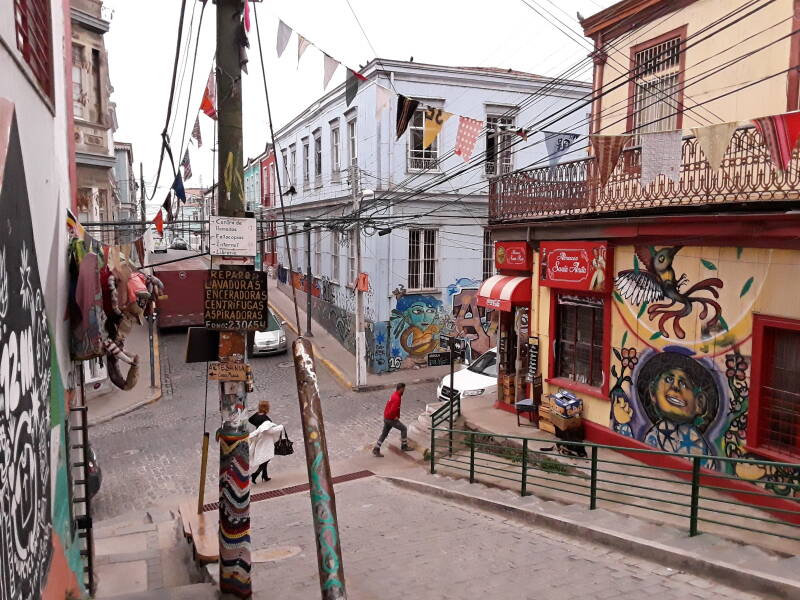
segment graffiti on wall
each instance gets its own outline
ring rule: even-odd
[[[448,304],[452,308],[444,326],[444,334],[467,340],[471,347],[473,358],[487,351],[493,346],[496,335],[496,321],[492,319],[492,311],[477,305],[479,282],[471,279],[460,279],[447,287]]]
[[[390,369],[421,367],[427,365],[427,354],[436,350],[439,346],[439,338],[443,322],[442,302],[432,296],[411,294],[398,298],[390,319],[391,345],[389,364]]]

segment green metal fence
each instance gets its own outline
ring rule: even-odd
[[[450,400],[445,402],[441,407],[431,414],[431,451],[436,444],[434,438],[436,430],[443,424],[447,422],[448,452],[453,453],[454,428],[453,428],[455,420],[461,415],[461,407],[460,403],[461,397],[460,393],[456,393]]]
[[[431,430],[430,471],[435,474],[437,465],[468,473],[471,484],[480,478],[490,483],[514,482],[523,496],[537,490],[570,500],[581,499],[593,510],[601,504],[626,506],[625,512],[668,515],[670,522],[685,523],[690,536],[699,535],[702,523],[800,541],[800,484],[784,481],[779,484],[788,496],[780,496],[758,485],[748,485],[734,474],[737,464],[761,468],[767,473],[783,467],[800,471],[800,464],[795,464],[704,455],[689,456],[665,452],[589,443],[501,435],[433,426]],[[646,458],[679,458],[686,464],[685,468],[653,466],[638,461],[633,463],[610,451]],[[552,447],[556,443],[577,452],[585,452],[586,456],[570,455],[567,462],[541,445]]]

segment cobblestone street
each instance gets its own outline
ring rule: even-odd
[[[99,520],[160,504],[171,504],[197,496],[204,416],[204,363],[188,364],[184,362],[186,338],[185,330],[161,334],[162,379],[164,395],[158,402],[90,429],[90,437],[103,473],[103,484],[93,503],[94,518]],[[364,447],[374,441],[380,431],[383,406],[391,391],[357,393],[343,389],[332,377],[325,367],[317,363],[331,461],[339,461],[364,453]],[[290,437],[294,442],[295,453],[287,457],[277,457],[270,465],[270,474],[305,469],[305,463],[293,366],[290,354],[252,359],[255,378],[255,392],[248,397],[248,408],[254,411],[260,398],[270,400],[272,420],[285,424]],[[219,425],[218,387],[212,382],[208,387],[207,430],[211,432],[206,488],[206,502],[217,500],[218,463],[218,446],[214,440],[214,433]],[[417,416],[435,396],[435,383],[409,386],[403,400],[403,419],[407,421]],[[256,492],[271,489],[274,482],[257,484]]]

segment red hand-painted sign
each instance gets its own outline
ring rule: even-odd
[[[505,242],[496,242],[495,247],[495,265],[498,271],[510,270],[517,271],[531,272],[532,268],[532,254],[531,249],[528,243],[523,241],[507,241]]]
[[[542,260],[541,284],[550,287],[596,292],[606,292],[608,288],[607,242],[573,242],[544,242],[539,246]]]

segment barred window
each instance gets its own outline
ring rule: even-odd
[[[340,168],[340,132],[338,126],[331,129],[331,172],[333,180],[338,180]]]
[[[314,134],[314,166],[315,182],[317,185],[321,184],[322,170],[322,150],[321,133],[318,129]]]
[[[29,66],[42,92],[47,96],[52,98],[52,77],[51,22],[50,0],[14,0],[14,9],[16,40],[17,48],[22,54],[23,59]]]
[[[357,166],[358,162],[357,132],[357,122],[355,118],[347,122],[348,134],[349,160],[351,166]]]
[[[482,278],[484,281],[495,275],[494,256],[494,244],[491,238],[491,234],[489,230],[485,228],[483,236],[483,261]]]
[[[303,154],[302,158],[303,162],[303,181],[304,185],[308,185],[310,180],[310,162],[309,145],[309,141],[307,137],[302,140],[302,148]]]
[[[486,126],[485,174],[491,176],[509,173],[512,169],[512,147],[514,135],[514,118],[510,116],[487,115]]]
[[[587,296],[562,294],[558,296],[558,304],[556,308],[557,320],[557,342],[555,356],[555,371],[557,376],[594,387],[600,387],[603,381],[602,366],[603,338],[603,321],[604,303],[602,299]]]
[[[408,148],[407,165],[409,171],[437,168],[438,164],[438,135],[428,148],[423,148],[424,118],[425,108],[418,108],[414,114],[409,124]]]
[[[680,57],[681,37],[679,36],[634,52],[635,79],[632,132],[638,134],[652,132],[672,130],[677,128],[680,102]]]
[[[432,289],[436,287],[436,230],[430,229],[410,229],[409,234],[408,273],[408,289]]]

